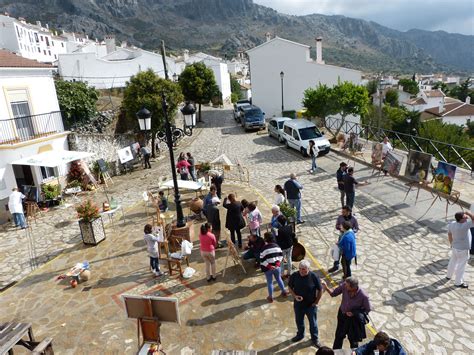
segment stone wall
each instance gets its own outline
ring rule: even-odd
[[[68,137],[69,146],[70,150],[84,151],[94,153],[96,154],[92,157],[85,160],[90,163],[90,168],[92,168],[92,163],[101,158],[109,164],[109,173],[111,176],[120,174],[123,169],[118,157],[117,151],[138,141],[137,135],[133,134],[110,135],[86,133],[78,133],[72,132]]]

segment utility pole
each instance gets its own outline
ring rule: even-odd
[[[168,72],[167,68],[166,57],[165,45],[164,40],[161,40],[161,52],[163,63],[165,75],[165,79],[168,80],[169,80]]]
[[[379,134],[380,133],[382,117],[382,87],[381,83],[382,79],[382,74],[380,74],[380,76],[378,78],[379,98],[378,115],[377,134]]]

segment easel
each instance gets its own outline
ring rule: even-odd
[[[27,201],[25,202],[26,206],[26,209],[28,225],[29,223],[33,218],[35,222],[36,225],[37,223],[37,218],[36,214],[39,213],[41,214],[41,211],[35,201]]]
[[[239,265],[243,268],[244,274],[246,274],[246,272],[245,268],[242,263],[241,259],[235,246],[228,235],[226,235],[227,248],[227,252],[224,269],[223,273],[223,277],[225,277],[225,274],[229,257],[230,256],[235,265]]]
[[[100,170],[98,177],[100,181],[102,176],[104,183],[107,188],[108,186],[107,181],[110,181],[113,185],[114,183],[108,172],[101,172]]]
[[[403,201],[405,201],[409,193],[412,189],[417,188],[417,192],[416,196],[415,205],[416,205],[418,200],[419,194],[421,188],[427,189],[428,188],[428,184],[426,180],[421,180],[423,181],[415,181],[404,184],[410,188],[408,190]]]
[[[416,221],[418,221],[425,216],[432,207],[434,203],[439,199],[441,202],[443,198],[446,199],[445,219],[447,220],[448,210],[449,206],[457,203],[460,197],[460,192],[452,189],[451,194],[447,194],[439,191],[431,191],[431,193],[433,197],[433,199],[430,205],[424,214],[417,219]],[[454,200],[453,199],[455,200],[451,203],[450,204],[450,200]]]
[[[377,179],[377,183],[381,176],[383,169],[383,161],[372,160],[371,164],[372,168],[372,172],[371,175],[374,175],[374,172],[378,172],[376,173]]]

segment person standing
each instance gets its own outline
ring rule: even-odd
[[[309,171],[311,174],[316,171],[317,167],[316,163],[316,159],[318,155],[319,151],[318,147],[315,144],[314,140],[310,140],[309,143],[307,150],[307,154],[311,157],[311,163],[312,161],[311,168]]]
[[[271,229],[277,229],[280,225],[278,221],[278,218],[281,214],[280,207],[277,205],[273,205],[271,210],[272,214],[271,220],[268,226]]]
[[[448,266],[446,279],[450,280],[455,272],[455,286],[461,288],[468,288],[468,284],[464,283],[464,276],[466,265],[470,256],[470,245],[472,238],[470,228],[473,227],[474,214],[468,211],[464,212],[457,212],[455,215],[455,220],[448,225],[448,238],[452,252]]]
[[[296,174],[292,173],[290,175],[290,179],[285,182],[284,187],[287,196],[288,202],[292,208],[296,208],[297,216],[297,224],[301,224],[305,222],[301,218],[301,191],[303,187],[297,180]]]
[[[347,221],[351,223],[352,229],[355,234],[358,232],[359,228],[358,222],[356,218],[352,215],[352,211],[350,207],[345,205],[342,209],[341,215],[337,217],[336,223],[336,227],[335,227],[340,233],[337,243],[337,245],[340,241],[343,234],[342,227],[343,221]],[[332,268],[328,269],[328,272],[334,272],[338,270],[339,268],[339,260],[335,260]]]
[[[242,248],[242,242],[241,229],[245,227],[245,221],[242,214],[243,210],[242,204],[238,201],[236,199],[234,194],[230,194],[223,200],[223,207],[227,209],[226,220],[226,227],[230,232],[232,242],[236,245],[236,236],[237,234],[238,246],[240,248]]]
[[[357,279],[353,277],[349,277],[337,287],[333,289],[329,288],[323,280],[322,284],[323,288],[328,292],[331,297],[342,295],[341,304],[338,311],[335,338],[333,345],[333,349],[341,349],[345,338],[347,335],[351,348],[357,348],[359,342],[366,338],[365,326],[368,322],[368,314],[372,309],[371,303],[367,294],[363,289],[359,287],[359,283]]]
[[[215,255],[215,251],[217,244],[216,238],[214,234],[209,230],[211,229],[209,223],[205,223],[201,225],[199,238],[200,242],[200,249],[201,255],[205,263],[207,282],[216,281],[216,270]]]
[[[21,227],[21,229],[27,228],[27,226],[24,214],[23,205],[23,200],[27,197],[19,191],[17,187],[12,189],[12,192],[9,197],[8,204],[8,208],[11,214],[16,227]]]
[[[224,177],[216,171],[212,171],[210,174],[211,178],[211,184],[214,184],[216,187],[217,195],[221,200],[222,196],[222,186],[224,179]]]
[[[216,196],[211,199],[211,202],[207,205],[205,207],[204,213],[206,217],[208,222],[211,226],[217,242],[217,248],[221,247],[220,246],[219,241],[220,240],[221,226],[220,214],[218,206],[220,202],[219,198]]]
[[[206,213],[206,207],[210,204],[211,204],[213,198],[216,197],[217,197],[216,189],[215,185],[211,185],[209,191],[209,192],[204,199],[203,204],[203,210],[205,215]]]
[[[272,304],[273,300],[273,277],[276,280],[281,290],[281,296],[286,297],[288,295],[282,280],[281,275],[281,270],[280,266],[283,258],[282,252],[279,246],[275,242],[275,240],[271,233],[267,232],[264,235],[265,246],[263,248],[260,254],[260,265],[261,269],[265,274],[266,279],[267,283],[268,294],[267,301]]]
[[[345,162],[341,162],[339,168],[336,173],[336,177],[339,191],[340,193],[341,207],[345,207],[345,197],[344,182],[343,178],[346,173],[347,169],[347,165]]]
[[[189,173],[193,181],[197,181],[196,177],[195,160],[191,153],[189,152],[185,155],[187,155],[187,160],[190,165],[189,169]]]
[[[252,202],[248,204],[248,211],[247,215],[248,223],[250,234],[259,236],[261,235],[260,226],[262,222],[263,224],[263,219],[262,215],[257,206],[255,202]]]
[[[281,185],[276,185],[274,189],[275,195],[275,197],[274,204],[278,206],[286,201],[285,195],[285,191]]]
[[[181,158],[181,155],[176,166],[178,173],[180,174],[181,180],[189,180],[188,173],[189,175],[189,169],[191,165],[190,164],[185,158]]]
[[[357,185],[362,186],[370,184],[367,182],[359,182],[353,177],[354,173],[354,168],[352,167],[347,168],[347,173],[343,176],[344,190],[346,197],[346,205],[350,207],[352,211],[354,209],[353,208],[355,200],[355,185]]]
[[[151,153],[150,149],[147,146],[143,145],[140,148],[140,152],[142,155],[144,159],[144,169],[151,169],[150,161]]]
[[[158,253],[158,247],[159,238],[152,234],[153,226],[147,223],[144,228],[144,239],[146,243],[147,247],[147,251],[150,259],[150,267],[152,271],[155,276],[161,276],[162,274],[160,270],[159,264]]]
[[[293,245],[296,239],[296,236],[291,225],[287,223],[287,219],[283,214],[279,215],[277,220],[279,225],[276,231],[276,241],[282,250],[284,260],[288,261],[287,262],[287,277],[291,276],[292,268],[292,257]],[[281,274],[284,279],[284,263],[282,260],[281,269]]]
[[[294,302],[293,306],[295,315],[295,320],[297,328],[297,335],[290,340],[293,342],[297,342],[303,339],[305,331],[304,318],[306,316],[309,322],[312,344],[318,348],[322,347],[320,346],[317,322],[317,308],[322,295],[322,287],[321,282],[317,275],[310,270],[310,263],[306,260],[302,260],[299,264],[298,271],[291,274],[289,281],[289,292],[294,296]]]
[[[339,248],[341,251],[341,255],[343,271],[343,278],[346,278],[352,276],[351,271],[351,265],[352,259],[356,257],[356,246],[355,235],[352,229],[351,223],[348,221],[344,221],[341,227],[342,235],[338,244]]]
[[[393,150],[393,148],[390,142],[389,143],[389,139],[386,135],[381,143],[382,145],[382,157],[385,158],[389,151]]]

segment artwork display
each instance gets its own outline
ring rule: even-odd
[[[384,159],[383,170],[387,171],[390,175],[397,176],[399,175],[401,167],[403,161],[403,157],[396,154],[391,151],[389,151]]]
[[[140,150],[140,144],[137,142],[130,144],[131,151],[133,155],[134,158],[139,154]]]
[[[126,147],[117,151],[121,164],[124,164],[134,159],[133,158],[132,152],[130,147]]]
[[[97,162],[98,165],[101,173],[107,173],[108,171],[107,165],[103,159],[98,159]]]
[[[381,162],[383,157],[383,144],[379,143],[373,143],[372,148],[372,153],[371,158],[372,156],[372,162]]]
[[[451,194],[455,174],[457,166],[440,161],[435,171],[433,182],[433,189],[442,193]]]
[[[358,135],[356,133],[352,132],[351,134],[350,132],[349,138],[346,143],[346,147],[344,148],[348,148],[350,152],[358,152],[362,151],[363,145],[363,143],[361,143],[360,144]]]
[[[426,181],[431,164],[432,156],[431,154],[415,151],[409,150],[408,160],[405,172],[405,177],[418,182]]]

